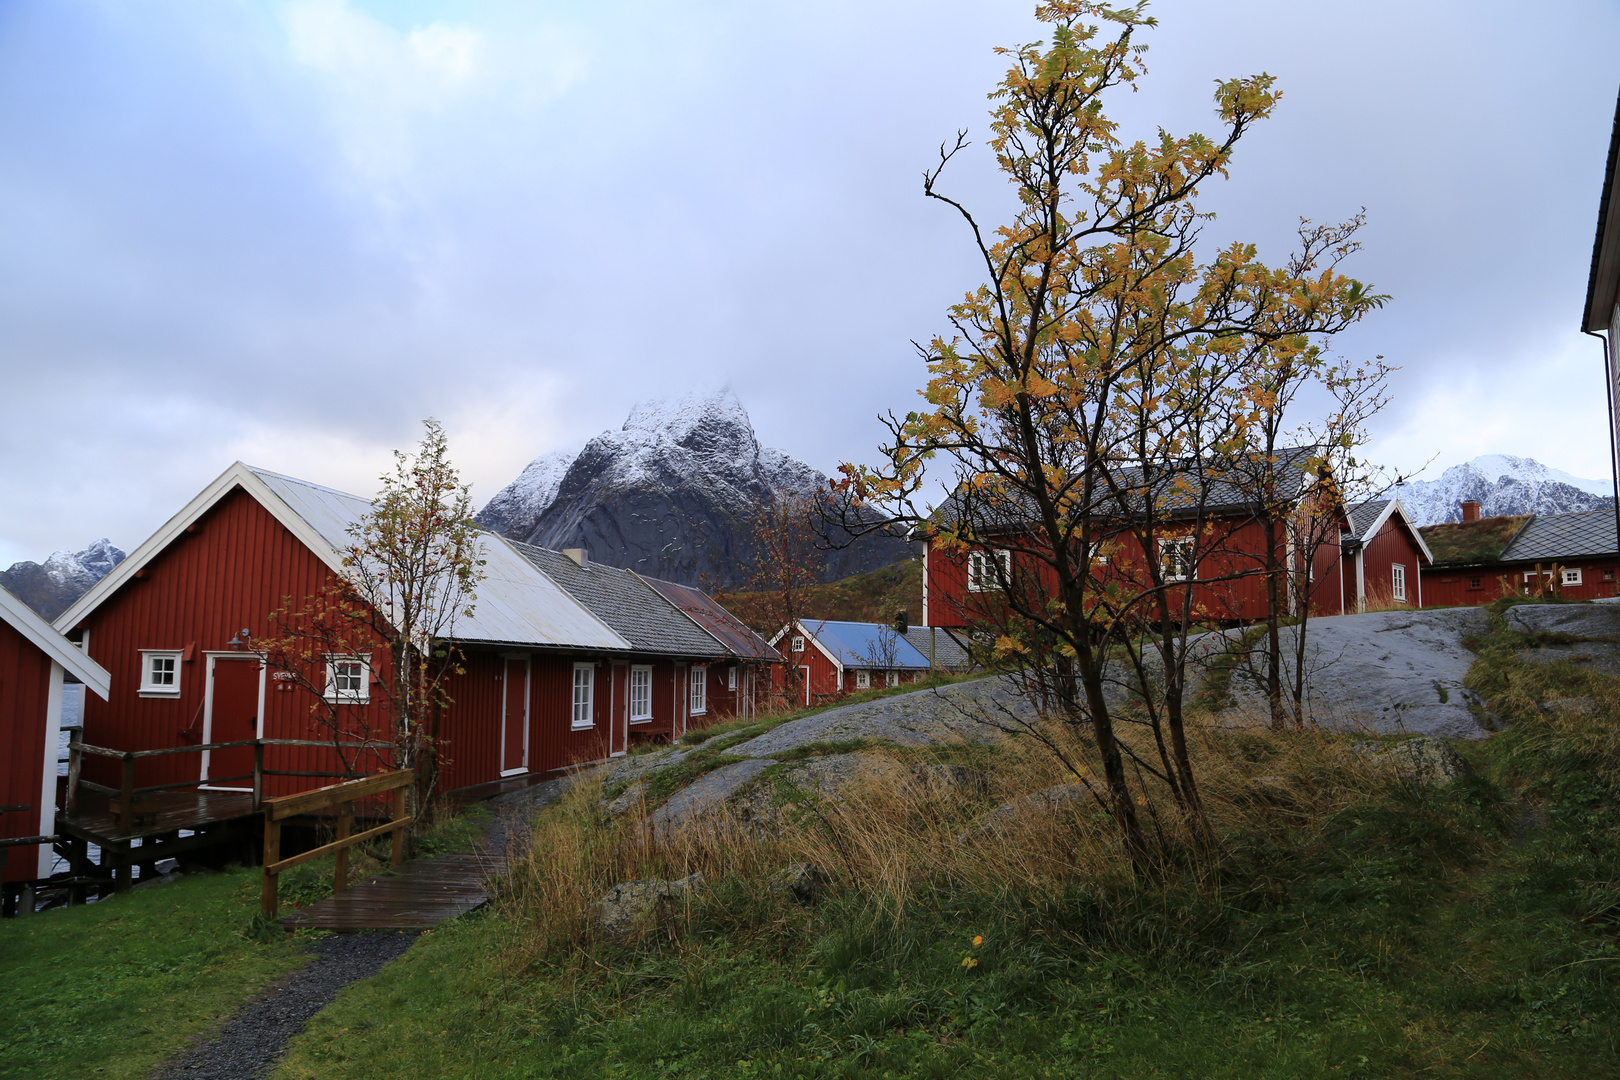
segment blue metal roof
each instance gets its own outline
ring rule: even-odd
[[[805,619],[800,624],[822,647],[846,667],[885,669],[925,669],[929,667],[927,658],[888,624],[815,620]]]

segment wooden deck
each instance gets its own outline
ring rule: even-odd
[[[156,792],[147,797],[157,800],[158,808],[154,817],[135,824],[127,830],[121,828],[117,817],[108,810],[111,797],[105,793],[86,789],[80,793],[74,813],[58,812],[57,827],[59,832],[84,838],[105,847],[183,830],[195,832],[209,825],[255,815],[251,793],[186,790]]]
[[[488,880],[506,869],[506,859],[491,855],[446,854],[404,863],[397,870],[387,871],[279,919],[288,930],[306,928],[339,931],[374,929],[428,929],[480,907],[489,901]]]

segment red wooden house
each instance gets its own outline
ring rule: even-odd
[[[1478,502],[1463,502],[1463,521],[1427,526],[1421,531],[1435,553],[1434,564],[1423,573],[1423,587],[1430,606],[1483,605],[1508,595],[1538,592],[1553,586],[1565,598],[1587,600],[1616,596],[1620,558],[1617,554],[1615,512],[1609,509],[1570,514],[1480,517]]]
[[[368,510],[369,500],[240,464],[233,465],[58,620],[56,625],[114,673],[116,691],[108,701],[87,703],[83,741],[126,751],[272,738],[312,740],[331,737],[312,720],[310,695],[274,678],[252,643],[270,635],[269,615],[287,599],[315,596],[341,574],[348,527]],[[439,718],[440,790],[466,787],[625,753],[640,724],[667,737],[690,721],[691,690],[677,674],[680,665],[726,658],[727,647],[694,627],[684,642],[629,641],[557,579],[591,578],[585,566],[557,553],[521,548],[493,534],[480,534],[486,579],[479,585],[473,614],[456,622],[453,636],[465,656],[465,672],[449,681],[451,704]],[[204,781],[204,789],[242,789],[252,749],[142,759],[139,785]],[[382,706],[374,697],[381,660],[333,656],[327,670],[327,696],[361,723]],[[334,772],[337,762],[330,748],[267,746],[265,794],[283,794],[327,782],[318,777],[269,774]],[[643,624],[681,618],[654,590],[642,585]],[[86,777],[106,785],[109,770],[98,760],[86,760]],[[655,686],[640,675],[648,667],[665,675]]]
[[[1420,571],[1432,559],[1424,541],[1398,498],[1332,510],[1331,520],[1303,522],[1278,538],[1277,564],[1293,568],[1308,562],[1308,602],[1311,615],[1348,614],[1374,607],[1423,606]],[[1199,621],[1239,625],[1266,617],[1265,534],[1250,502],[1236,483],[1216,484],[1215,498],[1203,508],[1203,524],[1195,544],[1192,525],[1174,512],[1165,514],[1165,526],[1156,540],[1158,559],[1168,581],[1188,581]],[[1002,533],[1006,541],[964,552],[947,550],[935,536],[926,537],[923,604],[923,625],[957,628],[995,622],[1004,607],[1004,590],[1010,586],[1049,592],[1055,588],[1049,569],[1029,551],[1028,530],[1013,521]],[[1122,529],[1097,552],[1092,571],[1097,578],[1140,583],[1145,557],[1134,535]],[[1310,478],[1298,468],[1292,473],[1301,499],[1310,489]],[[1286,600],[1290,613],[1298,610],[1302,599],[1291,586]]]
[[[13,595],[0,586],[0,810],[0,841],[53,836],[56,806],[60,726],[65,680],[71,676],[100,698],[108,698],[111,678],[106,670],[85,655]],[[6,882],[8,898],[16,885],[49,877],[54,856],[50,843],[0,845],[0,881]]]
[[[807,706],[830,700],[858,690],[916,682],[930,673],[929,659],[906,637],[885,624],[804,619],[782,629],[770,640],[786,664],[794,669],[795,679],[784,669],[777,674],[777,692],[793,691],[796,705]]]
[[[706,665],[707,684],[701,691],[712,719],[753,716],[762,701],[768,699],[773,673],[780,665],[781,659],[775,650],[756,633],[700,590],[664,580],[637,575],[668,602],[724,646],[728,653],[722,663]]]

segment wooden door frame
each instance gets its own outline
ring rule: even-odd
[[[497,775],[504,777],[526,774],[529,770],[530,746],[530,697],[532,690],[532,663],[529,655],[525,653],[500,654],[503,662],[502,679],[501,725]],[[505,768],[508,679],[510,672],[510,665],[515,662],[522,662],[524,683],[522,702],[522,747],[521,766],[509,769]]]
[[[610,696],[608,713],[609,735],[609,758],[626,756],[628,752],[629,708],[628,663],[609,660],[607,665]],[[622,721],[615,715],[618,711],[616,698],[617,680],[617,670],[623,666],[627,674],[626,697]],[[616,740],[619,748],[614,750]]]
[[[214,690],[215,663],[219,658],[250,660],[257,661],[259,678],[256,715],[255,738],[264,738],[265,718],[264,712],[266,689],[267,666],[264,654],[260,653],[223,650],[219,651],[204,651],[202,655],[205,659],[205,693],[203,715],[202,740],[203,744],[212,743],[212,718]],[[212,751],[205,750],[200,753],[201,760],[199,780],[207,780]],[[203,783],[198,790],[251,792],[253,788],[220,787]]]
[[[811,688],[810,684],[811,672],[811,666],[807,664],[798,666],[802,674],[801,679],[805,692],[805,701],[804,706],[809,708],[811,696]]]

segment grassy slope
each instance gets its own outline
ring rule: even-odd
[[[299,939],[256,924],[261,880],[259,869],[234,867],[223,873],[189,874],[172,883],[136,890],[98,903],[0,922],[0,1001],[0,1077],[143,1076],[186,1046],[189,1038],[227,1018],[274,979],[305,962]],[[489,815],[481,806],[443,817],[417,841],[420,855],[472,850]],[[331,894],[332,858],[308,862],[282,875],[279,896],[285,908],[307,904]],[[357,852],[351,866],[351,880],[359,881],[381,866]]]
[[[1605,723],[1560,719],[1535,707],[1548,697],[1593,695],[1604,710],[1620,706],[1620,684],[1573,667],[1532,668],[1516,663],[1513,636],[1497,630],[1473,676],[1515,727],[1470,752],[1482,775],[1447,790],[1418,790],[1391,782],[1328,819],[1319,832],[1228,835],[1218,888],[1175,884],[1133,896],[1074,885],[1063,896],[983,897],[941,888],[912,902],[899,920],[869,911],[850,893],[807,912],[723,880],[679,934],[517,966],[507,946],[526,932],[500,911],[438,930],[379,978],[349,989],[302,1037],[280,1076],[1032,1076],[1588,1076],[1620,1073],[1616,930],[1620,918],[1619,745]]]
[[[176,882],[128,893],[103,902],[0,922],[0,968],[4,973],[4,1023],[0,1025],[0,1077],[39,1078],[96,1076],[143,1077],[159,1062],[185,1047],[188,1038],[225,1017],[272,980],[305,961],[289,939],[273,945],[256,944],[242,932],[258,907],[258,871],[236,869],[224,873],[189,875]]]
[[[922,566],[921,560],[909,560],[813,588],[804,607],[814,618],[832,621],[846,621],[892,623],[898,611],[906,610],[913,625],[921,624]],[[757,631],[768,636],[779,628],[766,613],[769,609],[769,600],[763,594],[744,592],[716,594],[716,599],[728,610]]]

